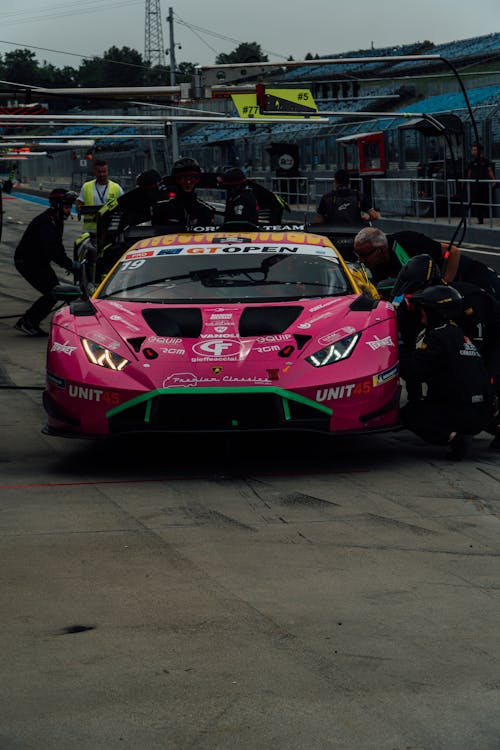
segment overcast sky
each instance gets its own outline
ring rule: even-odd
[[[500,31],[500,6],[498,0],[477,0],[473,3],[456,0],[351,0],[344,2],[329,0],[306,0],[302,2],[278,0],[210,0],[183,0],[176,4],[171,0],[161,0],[161,14],[165,49],[169,47],[168,8],[173,7],[175,42],[183,48],[176,50],[177,62],[188,61],[203,65],[214,64],[217,53],[233,51],[240,42],[257,42],[273,62],[285,59],[290,55],[300,61],[308,52],[324,55],[410,43],[427,39],[437,44]],[[111,46],[127,46],[145,54],[145,0],[67,0],[63,3],[52,0],[1,0],[0,54],[19,48],[31,48],[39,62],[46,60],[60,68],[68,65],[79,67],[82,57],[100,55]],[[150,7],[156,9],[156,2],[151,0]]]

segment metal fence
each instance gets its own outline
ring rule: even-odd
[[[500,216],[500,199],[493,183],[488,180],[477,181],[464,179],[453,180],[400,178],[373,178],[372,183],[372,203],[384,217],[406,217],[425,218],[433,220],[445,218],[449,223],[455,218],[464,216],[469,217],[475,215],[479,207],[488,224],[493,227],[494,219]],[[475,194],[476,185],[484,186],[484,197],[478,198]]]
[[[481,206],[487,223],[493,226],[493,221],[500,216],[500,195],[490,181],[479,181],[487,187],[485,198],[480,201],[473,197],[476,180],[449,180],[413,178],[383,178],[371,179],[371,203],[383,216],[403,218],[409,217],[433,219],[444,218],[451,222],[453,218],[474,215],[475,206]],[[332,178],[298,178],[269,178],[259,181],[284,198],[292,208],[309,212],[315,212],[321,196],[333,189],[334,185]],[[352,185],[362,190],[362,182],[353,180]]]

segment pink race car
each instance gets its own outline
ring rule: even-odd
[[[348,267],[327,237],[299,232],[239,232],[235,233],[172,234],[139,241],[126,252],[91,297],[82,296],[81,288],[63,284],[56,288],[59,299],[73,300],[53,316],[47,356],[47,386],[43,402],[49,418],[44,431],[52,435],[95,438],[129,433],[172,432],[293,430],[329,433],[364,432],[394,428],[399,422],[399,389],[396,323],[393,305],[377,298],[364,275]]]

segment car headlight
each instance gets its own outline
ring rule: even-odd
[[[81,341],[88,360],[93,364],[113,370],[123,370],[130,361],[120,355],[86,338],[82,338]]]
[[[315,367],[320,367],[334,363],[347,358],[351,355],[360,337],[360,333],[356,333],[348,336],[324,348],[305,358],[305,360]]]

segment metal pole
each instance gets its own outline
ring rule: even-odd
[[[175,74],[176,68],[174,35],[173,18],[173,8],[169,6],[169,13],[167,20],[169,24],[169,50],[170,72],[170,84],[175,86]],[[178,140],[177,133],[177,124],[172,121],[171,129],[172,165],[179,156]]]

